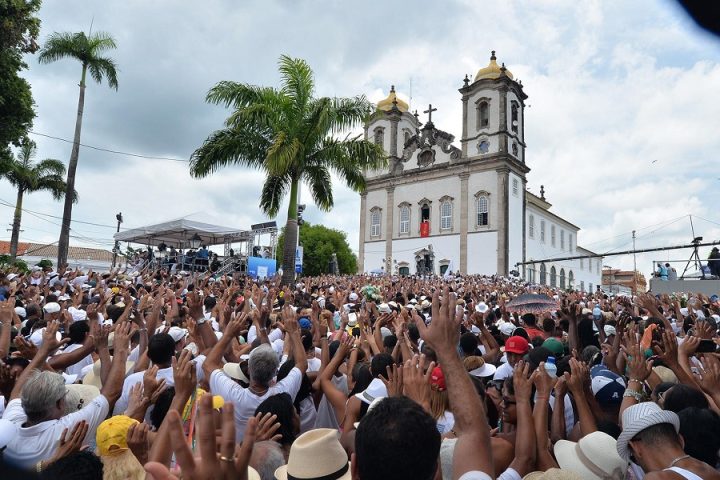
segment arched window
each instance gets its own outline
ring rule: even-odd
[[[407,144],[411,137],[411,133],[407,130],[404,130],[404,145],[408,145]]]
[[[547,283],[547,275],[546,266],[543,262],[540,267],[540,284],[542,285],[546,285]]]
[[[516,158],[518,155],[518,144],[515,142],[513,142],[512,147],[512,153]]]
[[[374,129],[374,143],[377,145],[384,146],[384,128],[380,127],[378,127]]]
[[[512,102],[511,111],[511,129],[514,133],[518,133],[518,103],[514,101]]]
[[[561,289],[565,289],[566,287],[566,281],[565,272],[564,268],[561,268],[560,273],[560,287]]]
[[[478,106],[478,122],[479,128],[484,128],[489,126],[489,106],[487,101],[481,101]]]
[[[447,230],[451,229],[452,225],[452,204],[450,200],[446,200],[441,203],[440,210],[441,222],[440,224],[441,230]]]
[[[377,207],[371,210],[371,228],[370,233],[371,237],[380,237],[381,221],[381,209]]]
[[[478,143],[478,153],[483,154],[485,154],[489,152],[489,148],[490,144],[487,140],[483,140]]]
[[[556,287],[557,285],[557,277],[556,268],[553,266],[550,271],[550,286],[552,287]]]
[[[410,209],[409,205],[405,204],[400,207],[400,216],[399,229],[400,227],[399,234],[409,234],[410,228]]]
[[[529,223],[529,238],[534,238],[534,233],[535,227],[534,216],[532,215],[530,215],[528,225]]]
[[[489,206],[488,195],[482,194],[477,197],[476,202],[476,207],[477,213],[476,217],[477,227],[485,226],[489,226]]]
[[[574,288],[574,275],[572,270],[570,270],[568,276],[568,288]]]

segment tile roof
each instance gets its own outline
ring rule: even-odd
[[[75,260],[91,260],[105,262],[111,262],[113,253],[109,250],[70,246],[68,250],[68,258]],[[18,256],[25,256],[42,257],[50,259],[57,259],[57,245],[53,244],[44,244],[20,242],[18,246]],[[10,249],[10,242],[6,241],[0,241],[0,254],[8,254]]]

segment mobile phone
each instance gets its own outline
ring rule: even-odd
[[[698,353],[709,353],[717,351],[717,344],[712,340],[707,339],[705,340],[701,340],[698,347],[696,351]]]
[[[348,322],[351,323],[356,323],[357,321],[357,314],[354,312],[352,312],[348,314]]]

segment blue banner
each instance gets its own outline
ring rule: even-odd
[[[276,263],[275,259],[268,259],[260,257],[248,257],[247,272],[249,276],[256,279],[269,278],[274,277],[276,273]]]

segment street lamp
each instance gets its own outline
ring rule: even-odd
[[[200,245],[202,241],[202,238],[197,234],[196,232],[190,240],[190,245],[192,249],[197,249]]]

